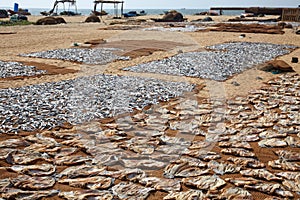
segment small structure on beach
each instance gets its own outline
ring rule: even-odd
[[[63,8],[64,12],[62,13],[72,13],[73,15],[73,12],[70,12],[70,8],[73,7],[75,8],[75,10],[74,14],[78,14],[77,9],[77,7],[76,0],[56,0],[52,9],[48,12],[41,12],[42,15],[49,15],[53,14],[56,9],[56,14],[58,11],[58,6],[59,4],[63,4]],[[68,4],[68,9],[66,12],[66,8],[65,4]]]
[[[118,18],[122,17],[123,13],[123,11],[124,1],[112,0],[97,0],[95,1],[94,2],[94,13],[97,12],[97,5],[100,4],[101,4],[101,9],[100,13],[104,12],[103,11],[103,5],[106,4],[113,4],[114,8],[114,14],[116,18]],[[120,12],[120,16],[118,11],[118,9],[119,11],[119,4],[121,4]]]
[[[296,8],[284,8],[282,14],[282,21],[289,21],[300,22],[300,7]]]

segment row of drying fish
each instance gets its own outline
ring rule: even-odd
[[[18,88],[0,89],[0,111],[2,114],[0,117],[0,133],[16,133],[20,131],[31,131],[49,129],[59,126],[66,122],[74,124],[79,123],[88,122],[96,118],[111,117],[121,113],[130,112],[134,109],[142,110],[146,105],[156,104],[160,101],[166,101],[170,99],[181,95],[185,92],[190,91],[195,87],[191,84],[176,82],[168,82],[155,79],[106,75],[95,75],[97,76],[85,77],[52,83],[46,83]]]
[[[61,49],[51,50],[26,54],[21,54],[21,56],[30,57],[44,58],[49,59],[57,59],[88,64],[101,65],[109,63],[118,60],[128,60],[131,58],[124,56],[119,56],[114,53],[114,52],[119,51],[121,51],[121,49],[111,48],[98,48],[94,49],[84,48],[70,48],[68,49]]]
[[[39,70],[35,68],[37,67],[32,66],[24,65],[18,62],[8,62],[0,61],[0,78],[16,77],[21,76],[34,76],[44,74],[48,72],[44,70]]]
[[[145,63],[123,69],[126,70],[136,72],[145,72],[165,74],[196,77],[221,81],[225,80],[234,75],[242,72],[256,65],[264,63],[279,56],[290,53],[291,50],[296,48],[295,46],[287,45],[280,45],[264,43],[235,42],[237,43],[227,43],[206,47],[210,51],[182,53],[172,57],[157,61],[153,61],[148,63]]]

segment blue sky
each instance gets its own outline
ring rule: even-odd
[[[172,8],[176,9],[181,8],[208,8],[214,6],[255,6],[278,7],[296,7],[300,4],[300,0],[209,0],[203,1],[205,0],[125,0],[125,8],[141,8],[145,9],[150,8],[148,9],[155,8]],[[0,7],[13,7],[14,2],[19,3],[21,8],[48,8],[53,6],[54,0],[0,0]],[[93,0],[77,0],[77,4],[78,8],[86,9],[92,9],[93,5]]]

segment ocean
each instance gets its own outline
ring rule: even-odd
[[[135,11],[139,12],[142,10],[143,10],[149,15],[157,15],[164,14],[165,11],[172,10],[170,9],[124,9],[124,13],[131,11]],[[184,15],[194,15],[194,14],[210,10],[208,9],[176,9],[177,11],[182,13]],[[41,15],[40,12],[44,11],[48,11],[52,8],[31,8],[27,10],[33,15]],[[234,11],[223,11],[223,15],[231,15],[238,16],[245,11],[241,10],[236,10]],[[81,13],[81,15],[87,16],[91,14],[92,9],[78,9],[78,13]],[[113,15],[114,14],[114,10],[112,9],[105,9],[106,12]],[[58,9],[58,13],[62,12],[63,11],[62,9]],[[74,9],[70,9],[69,11],[75,11]]]

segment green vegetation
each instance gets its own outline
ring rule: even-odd
[[[29,25],[33,24],[33,22],[25,21],[26,20],[12,21],[8,20],[6,21],[0,21],[0,26],[9,26],[24,25]]]

